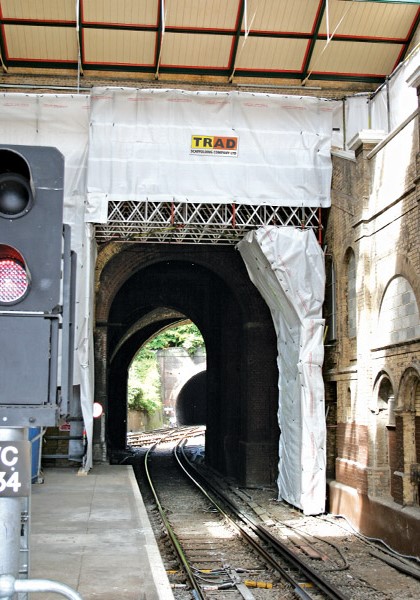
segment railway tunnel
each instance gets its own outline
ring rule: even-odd
[[[279,431],[277,421],[278,397],[276,356],[277,352],[275,331],[268,307],[250,280],[241,257],[233,246],[195,246],[130,244],[105,261],[99,277],[96,310],[96,350],[97,398],[106,408],[107,451],[110,457],[117,458],[126,449],[127,413],[127,369],[139,347],[165,326],[187,318],[192,320],[202,332],[207,351],[206,420],[206,461],[212,467],[246,485],[274,484],[277,474]]]
[[[194,375],[184,384],[179,392],[176,405],[176,417],[178,425],[206,425],[206,419],[205,405],[202,401],[206,395],[206,371],[200,371]]]

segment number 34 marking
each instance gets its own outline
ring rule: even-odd
[[[10,475],[10,477],[6,480],[6,472],[0,472],[0,493],[4,491],[7,488],[11,488],[14,493],[17,493],[22,485],[19,480],[19,473],[16,471]]]

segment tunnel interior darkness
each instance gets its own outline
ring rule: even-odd
[[[96,396],[105,399],[107,447],[111,459],[126,449],[127,397],[127,374],[130,363],[140,347],[163,328],[188,318],[195,323],[203,335],[207,352],[207,365],[204,406],[206,425],[206,462],[218,470],[244,483],[273,483],[277,474],[278,446],[276,340],[269,310],[249,278],[240,256],[232,247],[214,247],[157,246],[152,253],[140,245],[132,245],[109,261],[102,272],[98,296],[97,327],[102,354],[97,352],[96,360],[102,363],[102,370],[106,375],[97,387]]]
[[[181,389],[178,396],[176,406],[176,414],[177,424],[190,426],[206,424],[206,381],[207,375],[206,371],[198,372],[188,380]]]

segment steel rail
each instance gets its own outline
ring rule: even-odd
[[[290,583],[294,586],[301,598],[311,599],[311,597],[303,586],[280,564],[269,554],[247,533],[245,529],[229,516],[191,474],[188,469],[192,469],[197,477],[205,484],[207,488],[221,500],[231,510],[233,514],[255,533],[258,537],[271,546],[287,563],[291,565],[301,573],[331,600],[349,600],[349,596],[345,595],[338,589],[295,555],[283,544],[258,523],[240,511],[231,500],[209,482],[188,459],[185,453],[185,443],[188,438],[183,438],[177,445],[174,451],[178,463],[184,472],[198,488],[202,491],[215,507],[246,539],[265,560],[273,567]],[[182,461],[177,451],[178,447],[183,460]]]
[[[157,507],[162,520],[173,545],[175,551],[179,559],[185,570],[188,579],[190,583],[197,595],[196,597],[202,600],[206,600],[196,577],[192,570],[188,560],[183,551],[181,544],[176,535],[171,525],[161,504],[152,480],[148,467],[148,461],[150,454],[158,445],[164,441],[167,441],[173,437],[176,430],[174,430],[154,443],[147,451],[144,458],[144,466],[147,479]]]

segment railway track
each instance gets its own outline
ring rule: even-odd
[[[327,514],[316,517],[305,517],[300,511],[275,499],[275,489],[253,488],[238,488],[236,483],[223,477],[206,466],[204,459],[204,428],[193,427],[137,434],[131,443],[133,455],[131,461],[134,467],[164,561],[168,568],[176,600],[185,600],[198,595],[185,578],[185,569],[173,547],[156,507],[156,502],[148,487],[141,464],[147,451],[169,434],[171,440],[156,446],[156,451],[151,452],[150,466],[159,473],[158,479],[163,479],[163,509],[168,509],[170,522],[189,520],[192,529],[185,539],[200,539],[196,528],[196,498],[190,490],[177,494],[183,487],[180,471],[176,471],[172,451],[175,442],[189,438],[181,444],[190,464],[187,469],[195,468],[195,477],[203,487],[209,488],[217,504],[234,504],[231,508],[225,507],[226,512],[237,512],[251,537],[260,538],[259,530],[282,543],[287,552],[318,574],[345,598],[354,600],[410,600],[420,597],[420,560],[415,557],[402,557],[376,540],[372,542],[355,532],[344,519]],[[309,577],[299,574],[297,579],[302,589],[286,582],[275,565],[265,558],[252,559],[248,573],[236,558],[234,545],[230,546],[236,525],[231,525],[228,535],[216,526],[205,536],[201,548],[196,542],[193,555],[186,551],[187,557],[195,568],[198,564],[195,560],[197,553],[204,558],[204,549],[213,548],[212,557],[198,575],[203,578],[206,597],[211,593],[214,598],[234,598],[238,593],[238,586],[233,584],[242,582],[246,586],[266,586],[247,588],[254,598],[276,599],[330,597],[328,590],[317,592]],[[209,502],[199,510],[206,521],[214,509]],[[285,556],[286,575],[296,573]],[[168,461],[174,470],[170,476],[164,474]],[[165,493],[165,484],[172,479],[171,491]],[[275,552],[275,560],[281,560],[282,550]],[[271,539],[262,542],[265,548],[271,546]],[[222,537],[221,549],[219,545],[218,537]],[[203,475],[206,481],[202,484]]]
[[[193,446],[185,453],[185,431],[165,431],[148,449],[144,456],[146,474],[164,529],[160,536],[176,598],[224,598],[237,599],[267,598],[267,590],[271,599],[281,598],[285,600],[298,597],[309,600],[329,598],[339,600],[347,600],[351,598],[301,560],[298,556],[245,513],[219,490],[209,485],[192,467],[187,455],[196,452]],[[188,435],[203,433],[196,430],[188,431]]]

